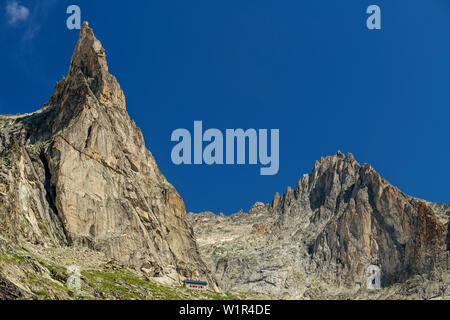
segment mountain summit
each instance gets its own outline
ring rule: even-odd
[[[60,102],[59,99],[64,98],[67,93],[67,89],[71,87],[77,87],[85,82],[91,92],[100,103],[110,106],[125,108],[125,97],[115,77],[109,73],[106,58],[106,53],[100,41],[96,39],[92,29],[88,27],[88,22],[84,22],[80,31],[79,38],[72,57],[67,77],[62,79],[57,85],[50,103],[54,104]]]
[[[125,265],[145,272],[150,277],[163,277],[179,281],[185,277],[207,280],[214,288],[215,282],[199,255],[192,229],[186,219],[184,203],[173,186],[162,175],[151,153],[146,148],[142,133],[130,119],[126,111],[125,98],[115,77],[109,74],[105,51],[88,24],[84,22],[71,62],[68,74],[57,85],[48,103],[38,112],[21,116],[0,116],[0,123],[0,235],[16,241],[26,241],[49,247],[70,246],[76,248],[85,247],[105,253],[108,257]]]
[[[270,204],[256,203],[248,214],[240,212],[229,217],[210,213],[190,214],[201,253],[215,275],[221,287],[227,290],[264,292],[292,298],[326,298],[331,295],[319,291],[318,284],[330,288],[347,288],[353,290],[365,289],[373,270],[379,269],[382,288],[421,277],[418,296],[428,298],[442,295],[448,288],[449,255],[448,246],[448,222],[450,214],[450,205],[435,204],[408,196],[387,182],[368,164],[359,164],[352,155],[339,152],[333,156],[325,157],[316,162],[312,171],[301,178],[294,190],[289,187],[282,197],[277,194]]]

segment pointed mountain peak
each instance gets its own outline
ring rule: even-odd
[[[335,157],[343,159],[344,157],[345,159],[345,156],[339,149],[335,155]]]
[[[351,153],[347,153],[346,155],[346,159],[350,161],[356,161],[356,159],[355,159],[353,154]]]
[[[88,22],[84,22],[80,31],[79,38],[72,56],[68,75],[58,83],[50,100],[48,105],[60,104],[71,90],[75,90],[81,86],[88,86],[99,102],[106,106],[113,106],[125,109],[126,105],[125,101],[125,97],[115,77],[109,73],[105,50],[100,42],[95,36],[93,31],[89,26]]]
[[[84,22],[80,31],[79,38],[73,54],[69,73],[69,77],[74,74],[80,69],[86,77],[95,77],[102,73],[108,73],[108,68],[105,51],[99,40],[97,40],[92,30],[89,26],[87,22]]]
[[[354,158],[353,154],[349,153],[345,154],[340,151],[336,151],[338,152],[334,155],[325,157],[321,157],[320,160],[316,160],[313,172],[321,172],[329,170],[329,169],[341,171],[346,167],[360,167],[360,165]]]
[[[356,161],[352,153],[349,153],[345,154],[339,150],[338,150],[336,154],[332,157],[335,159],[337,159],[346,160],[352,162],[352,161]]]

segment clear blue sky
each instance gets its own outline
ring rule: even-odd
[[[66,7],[77,3],[82,9],[82,20],[88,20],[107,52],[110,70],[118,79],[126,95],[128,112],[143,132],[147,145],[154,155],[162,171],[183,197],[189,211],[211,210],[228,214],[242,209],[247,210],[256,201],[270,202],[276,191],[283,193],[288,185],[294,187],[301,175],[310,172],[315,160],[340,150],[353,153],[358,161],[369,163],[389,181],[410,195],[438,202],[450,203],[450,0],[350,0],[268,1],[264,0],[192,1],[56,1],[18,1],[30,11],[12,25],[6,11],[7,0],[0,0],[0,71],[0,113],[22,113],[37,110],[48,100],[55,84],[66,72],[79,32],[66,29]],[[176,166],[172,164],[170,135],[176,128],[192,128],[194,120],[201,120],[206,128],[280,128],[280,170],[277,176],[259,176],[259,166]],[[367,31],[365,9],[372,4],[380,5],[382,12],[382,31]]]

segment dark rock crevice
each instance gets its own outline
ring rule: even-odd
[[[90,127],[89,125],[87,137],[85,144],[85,149],[87,149],[89,144],[90,138],[91,140],[92,128],[92,124]]]
[[[446,246],[447,251],[450,251],[450,221],[447,226],[447,231],[446,242],[447,248]]]
[[[23,299],[24,295],[21,289],[13,283],[4,277],[0,274],[0,300],[12,300]]]
[[[55,186],[52,181],[52,176],[47,158],[43,149],[39,155],[39,157],[43,166],[45,175],[43,185],[45,190],[45,194],[46,200],[49,206],[51,213],[56,217],[57,221],[62,229],[66,241],[70,244],[71,240],[66,230],[61,216],[57,208],[56,203],[56,190]]]

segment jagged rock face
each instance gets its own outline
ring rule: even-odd
[[[185,207],[183,201],[174,188],[160,172],[152,155],[146,148],[142,134],[127,114],[124,95],[115,78],[109,73],[103,47],[85,22],[81,30],[67,77],[58,83],[50,100],[42,109],[35,113],[21,116],[0,116],[0,233],[14,239],[24,239],[30,242],[53,246],[67,245],[86,246],[106,253],[109,257],[139,269],[143,267],[151,276],[174,274],[208,280],[214,286],[215,282],[199,255],[191,227],[185,218]]]
[[[425,273],[434,269],[440,261],[446,233],[433,211],[425,202],[409,197],[383,179],[367,164],[361,166],[350,156],[337,155],[336,157],[326,159],[315,167],[312,174],[300,182],[296,196],[304,199],[309,196],[312,216],[311,221],[321,231],[309,248],[313,260],[321,264],[321,268],[326,267],[332,272],[336,272],[347,286],[362,278],[368,264],[379,265],[382,270],[384,284],[402,281],[413,275]]]
[[[307,294],[309,287],[316,282],[323,282],[339,287],[357,288],[366,286],[367,269],[371,264],[380,267],[382,285],[386,286],[403,281],[415,275],[425,275],[441,284],[436,290],[447,290],[448,254],[446,241],[450,206],[434,204],[407,196],[378,175],[372,167],[366,164],[361,166],[349,153],[346,157],[340,152],[334,156],[323,158],[316,163],[311,173],[302,177],[295,190],[289,188],[283,196],[276,195],[270,205],[256,204],[248,214],[240,213],[228,217],[205,213],[197,215],[190,214],[202,255],[215,274],[221,286],[228,290],[271,292],[280,296],[301,297]]]
[[[0,275],[0,300],[12,300],[23,299],[24,295],[20,289],[13,283],[7,279]]]

